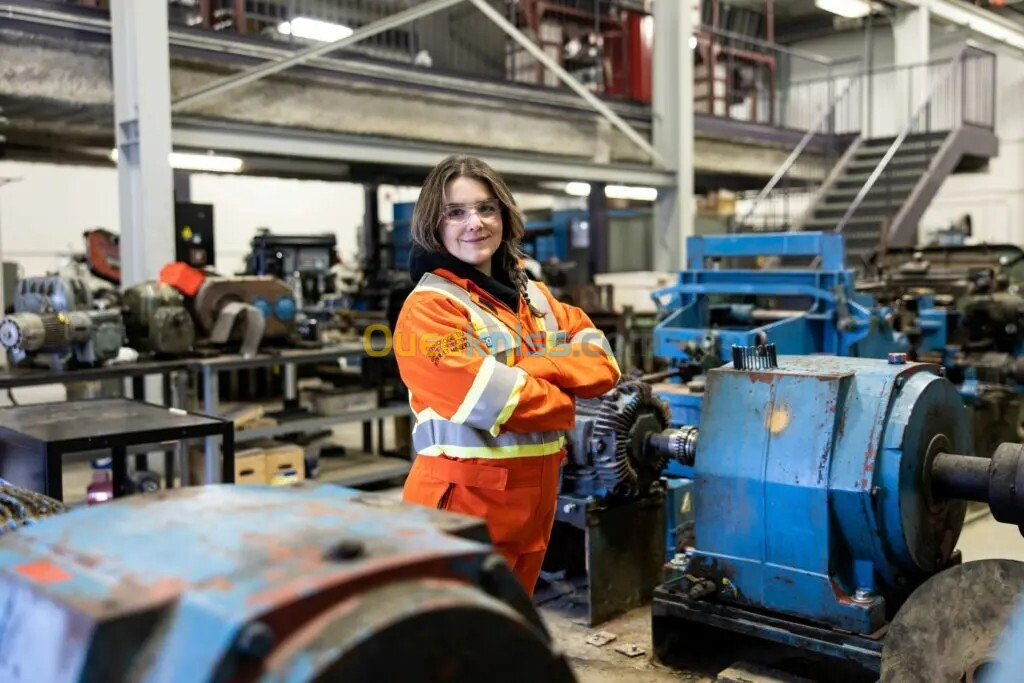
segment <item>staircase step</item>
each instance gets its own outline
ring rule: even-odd
[[[923,169],[898,169],[887,169],[876,181],[874,188],[882,186],[891,179],[895,188],[896,183],[913,182],[915,185],[923,174]],[[854,187],[858,189],[864,185],[872,173],[873,169],[862,172],[845,172],[836,182],[836,186],[842,188]]]
[[[881,199],[872,201],[866,200],[861,203],[859,211],[877,215],[894,215],[902,206],[904,202],[897,200],[890,202]],[[840,202],[827,202],[815,206],[813,217],[818,218],[832,217],[837,218],[842,217],[851,205],[850,201]]]
[[[930,150],[937,150],[942,143],[942,140],[923,140],[917,141],[905,140],[903,144],[897,149],[897,155],[907,152],[920,152]],[[857,157],[866,156],[875,156],[880,159],[888,150],[892,143],[892,141],[881,143],[867,143],[861,146],[857,151]]]
[[[876,197],[880,198],[888,194],[894,199],[902,199],[914,189],[916,182],[887,185],[883,178],[873,186],[864,199],[869,200]],[[824,203],[849,202],[855,198],[863,185],[863,182],[855,186],[830,189],[823,199]]]
[[[866,227],[879,226],[889,217],[877,215],[866,215],[864,216],[853,216],[847,224],[847,230],[849,230],[850,226],[861,225]],[[814,217],[804,225],[804,229],[822,229],[826,228],[831,229],[837,225],[841,217],[831,218],[820,218]]]
[[[913,154],[903,155],[897,154],[890,161],[886,168],[900,167],[903,168],[910,166],[920,167],[923,171],[931,161],[931,157],[925,154]],[[855,159],[847,165],[847,170],[874,169],[878,164],[882,157],[875,158]]]

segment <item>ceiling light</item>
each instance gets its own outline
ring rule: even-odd
[[[330,43],[340,40],[349,36],[353,33],[353,29],[343,25],[305,17],[297,17],[289,21],[285,21],[278,25],[277,29],[280,33],[306,39]]]
[[[651,187],[607,185],[605,189],[605,193],[606,197],[614,199],[629,199],[641,201],[656,201],[658,194],[656,188]]]
[[[628,199],[642,201],[656,201],[658,193],[656,188],[639,186],[605,185],[605,197],[612,199]],[[568,182],[565,187],[565,193],[573,196],[586,197],[590,195],[591,188],[590,184],[583,182]]]
[[[570,195],[575,196],[585,197],[589,196],[591,188],[589,184],[584,182],[568,182],[565,187],[565,192]]]
[[[858,18],[868,16],[871,12],[871,3],[864,0],[815,0],[815,6],[820,9],[847,18]]]
[[[237,157],[208,154],[172,152],[168,155],[170,164],[175,169],[228,173],[240,173],[244,166],[243,160]],[[107,156],[116,164],[119,157],[118,151],[115,147]]]

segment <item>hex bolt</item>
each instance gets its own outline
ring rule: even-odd
[[[327,558],[338,561],[346,561],[355,559],[362,556],[365,552],[365,546],[362,541],[352,540],[343,540],[336,544],[327,551],[326,556]]]
[[[255,658],[263,658],[272,650],[275,640],[274,633],[267,625],[260,621],[255,621],[244,626],[237,637],[235,644],[235,651],[244,656]]]
[[[862,604],[869,604],[875,600],[875,596],[871,590],[863,588],[857,588],[853,597],[854,602]]]

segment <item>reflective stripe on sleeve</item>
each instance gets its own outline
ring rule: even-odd
[[[508,407],[511,402],[513,411],[518,399],[522,377],[525,373],[520,369],[499,364],[493,356],[487,356],[482,362],[472,385],[460,406],[450,420],[457,424],[467,423],[474,427],[496,432],[499,419],[508,412]]]

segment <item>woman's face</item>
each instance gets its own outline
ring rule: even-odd
[[[449,253],[460,260],[475,267],[487,275],[491,275],[491,258],[501,244],[503,232],[500,203],[488,186],[473,178],[460,177],[450,180],[445,189],[445,206],[442,230],[442,242]]]

